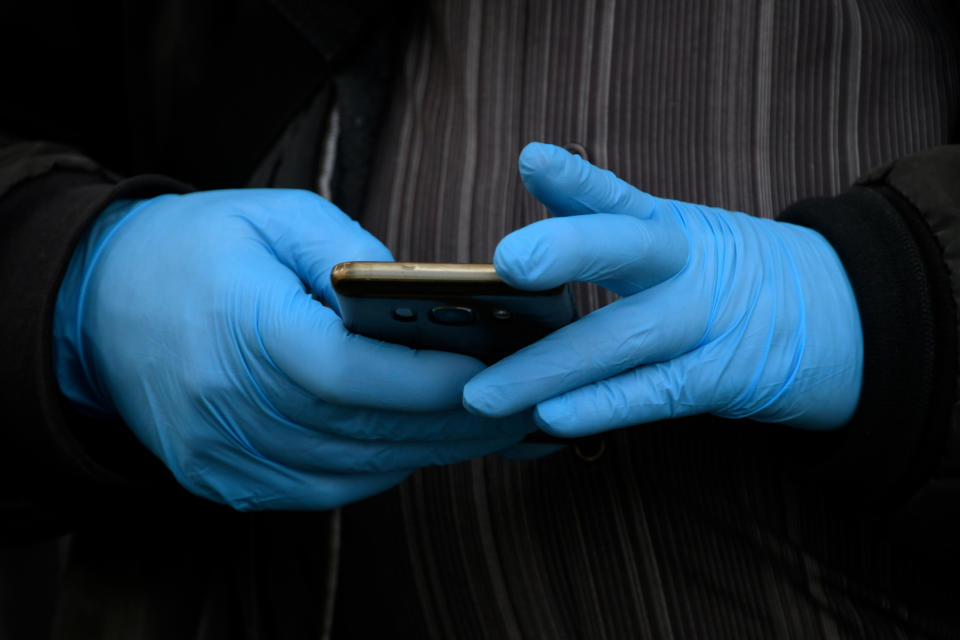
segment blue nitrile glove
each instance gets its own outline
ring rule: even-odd
[[[527,189],[558,217],[536,222],[505,237],[498,246],[494,260],[499,276],[520,289],[546,289],[571,280],[595,282],[624,297],[482,371],[464,389],[464,405],[477,414],[502,417],[536,405],[535,418],[544,431],[559,436],[576,436],[673,417],[705,413],[820,429],[838,428],[850,419],[858,402],[862,371],[862,337],[856,300],[843,267],[829,242],[810,229],[699,205],[653,197],[555,146],[531,143],[520,155],[520,171]]]
[[[507,447],[535,428],[529,415],[503,421],[472,416],[461,408],[462,384],[484,367],[479,361],[457,354],[413,350],[347,333],[335,310],[315,300],[304,284],[330,306],[337,305],[328,280],[332,265],[344,260],[391,260],[390,251],[335,206],[306,191],[262,189],[205,192],[115,204],[108,208],[76,251],[60,291],[55,320],[56,365],[61,388],[74,402],[94,410],[117,411],[142,442],[168,466],[179,482],[191,492],[242,509],[277,508],[295,509],[330,508],[374,494],[398,483],[415,468],[467,459]]]

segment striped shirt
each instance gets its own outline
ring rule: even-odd
[[[379,147],[361,222],[403,260],[489,261],[501,236],[548,214],[523,188],[517,173],[516,156],[529,140],[581,145],[593,162],[652,194],[771,217],[798,198],[839,193],[862,172],[909,153],[949,141],[958,107],[957,36],[941,14],[947,4],[912,0],[707,1],[701,0],[558,0],[434,2],[408,45]],[[492,456],[459,465],[421,470],[395,492],[345,510],[343,567],[338,625],[345,636],[417,616],[431,636],[442,638],[717,638],[897,637],[950,634],[896,591],[894,552],[872,516],[840,508],[794,481],[764,438],[779,427],[712,420],[689,420],[631,428],[607,435],[605,454],[589,463],[569,451],[532,462],[511,462]],[[358,620],[355,608],[373,582],[388,598],[364,605],[368,611],[414,608]],[[584,312],[611,301],[610,293],[580,285],[576,292]]]

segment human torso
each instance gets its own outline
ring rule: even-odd
[[[453,3],[436,0],[407,49],[379,147],[361,223],[384,241],[399,260],[487,262],[502,235],[549,214],[523,190],[515,162],[523,145],[534,140],[582,146],[591,161],[654,195],[699,202],[769,217],[797,199],[840,192],[862,172],[907,153],[945,142],[956,92],[950,35],[939,30],[933,12],[907,0],[881,3],[823,0],[814,3],[604,2],[496,1]],[[901,625],[903,614],[888,600],[884,544],[863,533],[869,520],[840,518],[819,497],[796,487],[763,442],[759,425],[696,421],[633,427],[607,436],[603,457],[588,463],[571,450],[533,462],[516,463],[493,456],[450,467],[421,470],[389,497],[400,505],[389,527],[404,538],[418,601],[430,632],[440,637],[789,637],[803,632],[844,636],[849,623],[867,629]],[[608,292],[578,286],[579,305],[586,312],[611,300]]]

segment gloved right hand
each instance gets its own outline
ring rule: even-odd
[[[58,297],[54,328],[56,368],[62,391],[74,402],[96,410],[118,412],[143,443],[168,466],[179,482],[193,493],[241,509],[327,509],[366,497],[397,484],[415,468],[464,460],[504,448],[536,428],[528,414],[499,420],[469,415],[460,407],[463,384],[485,366],[479,361],[458,354],[413,350],[347,333],[338,317],[329,279],[330,267],[344,260],[391,260],[390,251],[332,204],[306,191],[260,189],[204,192],[114,203],[104,212],[74,254]]]

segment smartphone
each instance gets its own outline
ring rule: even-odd
[[[529,291],[512,288],[498,277],[492,264],[423,263],[419,262],[345,262],[335,266],[331,273],[331,282],[338,299],[342,319],[347,329],[358,334],[419,349],[433,349],[462,353],[492,363],[577,319],[577,310],[569,288],[565,285],[542,291]]]
[[[542,291],[529,291],[512,288],[498,277],[492,264],[397,262],[345,262],[335,266],[331,273],[331,283],[336,294],[344,324],[350,332],[419,349],[434,349],[468,354],[490,364],[572,322],[579,316],[569,287],[565,285]],[[578,456],[584,457],[580,447],[587,446],[590,451],[597,450],[597,437],[571,440],[559,439],[539,431],[526,435],[523,442],[572,444]]]

